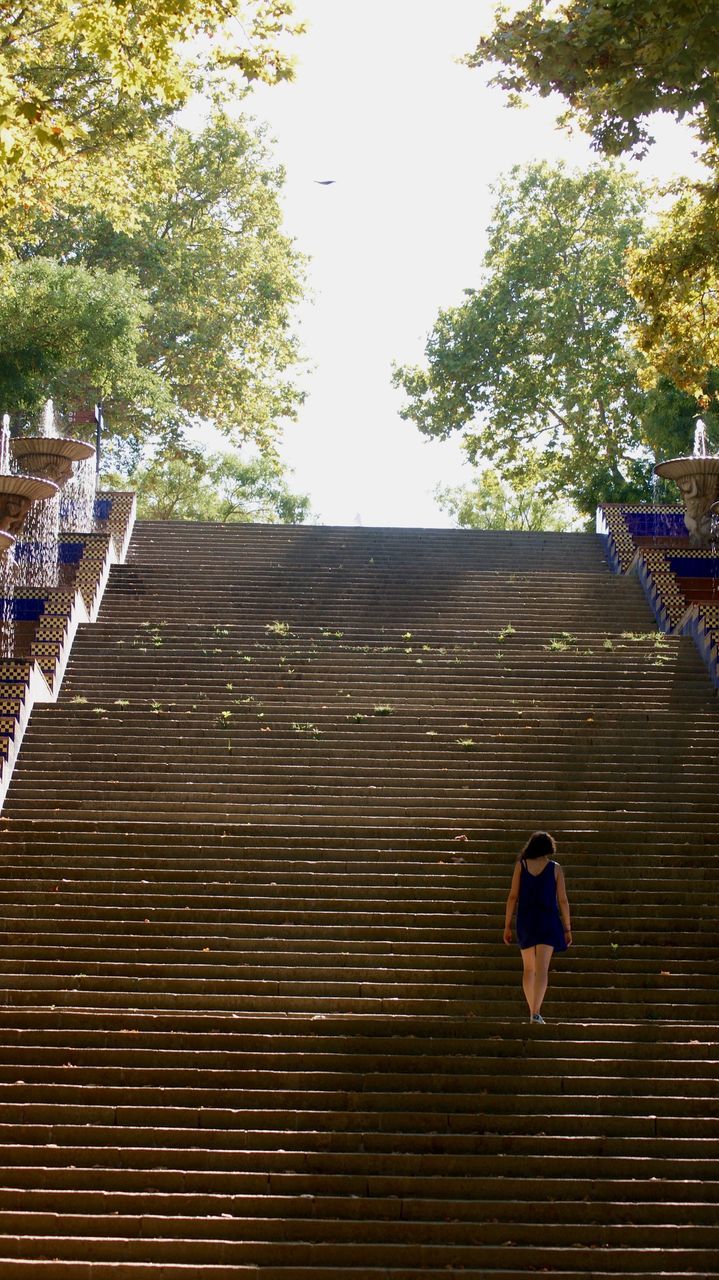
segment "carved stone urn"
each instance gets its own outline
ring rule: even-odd
[[[719,457],[686,457],[669,460],[658,464],[654,467],[655,474],[674,481],[683,496],[685,510],[684,521],[688,531],[691,545],[700,548],[709,546],[711,539],[712,507],[719,499]]]
[[[20,533],[29,509],[34,502],[49,499],[59,492],[59,486],[47,479],[26,475],[0,475],[0,530],[17,537]]]
[[[47,436],[17,437],[10,440],[11,454],[18,464],[31,475],[46,478],[52,481],[61,489],[71,479],[73,462],[87,459],[96,453],[94,447],[76,439]]]

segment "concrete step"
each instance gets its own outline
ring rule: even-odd
[[[99,623],[78,634],[59,702],[34,713],[2,819],[0,923],[0,1277],[57,1280],[224,1280],[251,1273],[266,1280],[434,1280],[450,1271],[477,1280],[529,1280],[539,1265],[563,1279],[712,1276],[719,1237],[719,1128],[716,975],[717,702],[691,641],[659,641],[637,580],[610,577],[596,536],[140,524],[126,566],[113,568]],[[560,835],[578,945],[554,964],[543,1028],[526,1021],[517,952],[500,944],[505,898],[516,852],[531,828],[545,825]]]

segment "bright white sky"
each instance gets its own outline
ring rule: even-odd
[[[462,484],[472,478],[457,441],[429,442],[399,416],[402,395],[391,387],[391,362],[419,363],[438,309],[460,301],[463,289],[477,283],[493,200],[490,185],[512,165],[546,157],[582,165],[594,159],[585,138],[556,130],[554,105],[538,100],[530,110],[507,110],[504,94],[486,87],[487,74],[456,64],[491,24],[492,0],[297,0],[298,15],[309,22],[310,32],[292,45],[300,62],[294,83],[257,91],[243,108],[268,123],[287,176],[284,198],[286,230],[310,258],[310,287],[315,299],[300,310],[300,334],[307,361],[307,399],[298,423],[287,427],[283,456],[294,470],[293,487],[311,495],[313,511],[321,523],[425,526],[450,524],[432,496],[436,484]],[[666,178],[690,164],[687,139],[669,121],[643,170]],[[315,180],[331,178],[336,185],[323,188]]]

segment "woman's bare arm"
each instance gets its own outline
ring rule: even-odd
[[[568,945],[572,945],[572,936],[570,912],[569,904],[567,895],[564,874],[562,869],[557,863],[556,872],[557,902],[564,929],[565,937]]]
[[[519,888],[521,872],[519,861],[515,867],[506,906],[504,932],[504,941],[508,944],[512,944],[512,921],[519,895]]]

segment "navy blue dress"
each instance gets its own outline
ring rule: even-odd
[[[521,950],[540,944],[551,945],[557,952],[567,950],[567,945],[557,903],[556,874],[556,863],[550,860],[540,874],[532,875],[527,868],[526,861],[522,860],[516,923],[517,939]]]

